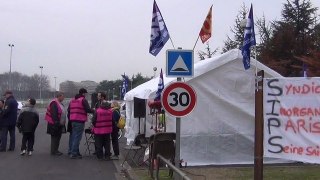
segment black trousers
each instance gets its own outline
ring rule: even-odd
[[[1,129],[1,133],[0,137],[1,141],[0,147],[0,151],[6,151],[7,143],[7,135],[9,132],[10,136],[10,143],[9,150],[14,150],[15,148],[15,128],[17,127],[13,126],[5,126],[7,127],[2,127]]]
[[[51,135],[51,154],[53,154],[59,152],[58,149],[59,149],[60,141],[62,134],[58,134],[56,135]]]
[[[102,159],[104,154],[105,159],[106,158],[110,157],[111,153],[110,152],[110,134],[104,134],[102,135],[95,135],[95,140],[96,154],[98,159]],[[104,149],[104,153],[103,151]]]
[[[112,145],[113,151],[115,156],[119,156],[119,146],[118,137],[118,133],[119,129],[117,128],[118,129],[113,128],[112,135],[111,133]]]
[[[22,143],[21,147],[21,151],[25,150],[29,151],[33,151],[34,142],[35,140],[35,136],[34,132],[23,132]]]

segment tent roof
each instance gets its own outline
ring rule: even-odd
[[[242,56],[241,51],[237,49],[233,49],[223,54],[217,55],[209,59],[207,59],[197,62],[194,66],[194,76],[190,78],[185,78],[186,81],[195,78],[224,65],[232,61],[242,61]],[[124,96],[125,101],[132,101],[135,97],[143,99],[148,99],[154,97],[156,92],[158,88],[159,76],[149,81],[142,84],[126,93],[125,98]],[[254,59],[251,59],[251,68],[255,68],[257,65],[257,69],[262,70],[266,71],[264,72],[274,77],[281,77],[281,75],[259,62]],[[164,84],[165,86],[170,83],[176,81],[176,78],[164,76]]]

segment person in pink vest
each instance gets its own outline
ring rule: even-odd
[[[95,136],[96,155],[99,160],[105,159],[106,160],[110,160],[111,153],[110,152],[110,135],[112,132],[112,112],[110,104],[107,101],[103,100],[98,109],[97,108],[95,112],[92,119],[93,128],[92,130]],[[104,148],[104,153],[103,151]]]
[[[68,109],[68,117],[71,124],[72,129],[71,130],[71,135],[69,139],[69,154],[71,159],[81,159],[82,157],[79,150],[80,140],[81,142],[82,136],[84,131],[85,123],[87,120],[87,113],[92,113],[92,111],[87,100],[86,101],[85,96],[87,92],[87,90],[83,88],[82,87],[79,91],[79,95],[78,93],[70,102]]]
[[[64,99],[64,93],[60,92],[56,93],[56,98],[51,101],[47,108],[45,119],[48,122],[47,127],[47,133],[51,135],[51,155],[61,156],[64,153],[62,153],[57,149],[59,149],[60,141],[62,134],[62,133],[66,133],[66,129],[65,125],[66,121],[66,111],[62,102]]]

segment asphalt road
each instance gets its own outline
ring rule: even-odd
[[[16,148],[14,152],[0,152],[0,179],[3,180],[74,180],[72,179],[81,180],[101,180],[105,179],[108,180],[119,179],[119,168],[115,166],[120,163],[118,161],[98,161],[94,155],[85,155],[85,137],[82,138],[80,150],[84,157],[81,159],[70,159],[67,155],[69,134],[63,134],[60,145],[60,151],[64,153],[63,155],[58,157],[50,155],[50,135],[46,134],[46,122],[44,119],[44,108],[40,111],[40,122],[36,132],[34,151],[32,156],[20,156],[21,136],[16,130]]]

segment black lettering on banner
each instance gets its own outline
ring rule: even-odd
[[[278,86],[270,84],[274,82],[279,82],[279,79],[273,79],[269,81],[268,82],[267,84],[270,89],[275,89],[279,91],[279,92],[275,94],[271,93],[268,93],[268,96],[281,96],[283,94],[283,90]]]
[[[272,136],[274,137],[270,137],[268,140],[268,142],[271,146],[275,146],[280,148],[279,149],[278,151],[273,151],[269,149],[268,150],[269,152],[274,153],[281,153],[283,150],[283,146],[281,144],[273,143],[273,140],[276,139],[282,139],[282,137],[280,136]]]
[[[170,106],[176,106],[180,105],[186,107],[184,106],[188,106],[190,102],[190,98],[188,93],[187,92],[183,92],[178,95],[176,92],[172,92],[168,95],[173,96],[172,101],[173,99],[174,103],[169,103]],[[185,101],[182,100],[186,99],[185,100]]]
[[[274,112],[275,107],[275,103],[279,103],[280,105],[280,101],[278,100],[268,100],[267,103],[270,103],[271,101],[272,105],[272,112],[270,113],[265,113],[268,115],[272,115],[279,116],[279,114]]]
[[[277,118],[268,118],[268,131],[270,135],[271,133],[271,126],[275,127],[279,128],[277,127],[280,127],[281,124],[279,119]]]

